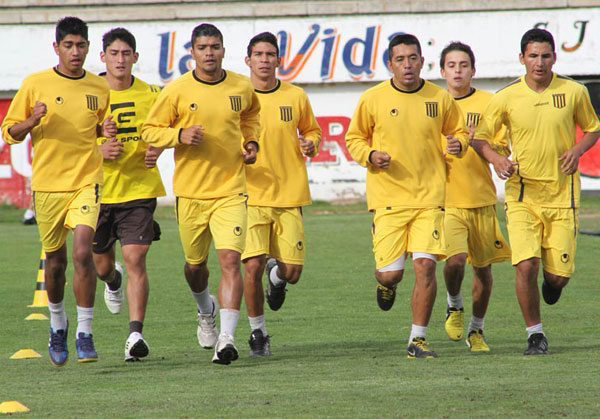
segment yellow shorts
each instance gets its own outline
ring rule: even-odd
[[[415,209],[411,208],[388,207],[375,210],[373,226],[373,246],[375,257],[376,269],[380,269],[392,263],[407,253],[426,253],[434,255],[440,259],[446,255],[443,225],[444,221],[444,210],[439,208]]]
[[[280,261],[290,264],[303,265],[305,256],[304,228],[301,208],[279,208],[251,206],[248,209],[248,231],[245,250],[242,255],[242,259],[268,254]]]
[[[211,242],[214,237],[216,250],[225,249],[234,250],[241,254],[244,248],[247,226],[247,218],[246,195],[240,194],[223,198],[209,199],[197,199],[177,197],[176,202],[176,213],[182,245],[186,262],[195,265],[201,264],[207,259]]]
[[[75,191],[63,192],[44,192],[38,191],[34,192],[34,202],[37,222],[44,252],[54,252],[58,250],[64,245],[68,232],[79,225],[85,225],[91,227],[95,231],[100,209],[101,193],[102,185],[92,184]]]
[[[494,204],[486,207],[464,209],[460,208],[445,208],[445,236],[447,247],[447,258],[463,253],[467,253],[469,262],[475,267],[481,268],[497,262],[507,261],[511,259],[511,250],[500,229],[496,214],[496,208]]]
[[[578,223],[578,210],[573,208],[550,208],[542,207],[523,202],[510,202],[505,204],[507,219],[507,226],[512,249],[512,264],[515,265],[524,260],[535,257],[541,258],[544,270],[552,274],[565,277],[570,277],[575,268],[576,239]]]

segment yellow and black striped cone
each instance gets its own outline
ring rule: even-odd
[[[42,248],[39,267],[37,276],[36,287],[35,289],[33,303],[27,307],[48,307],[48,299],[46,290],[45,285],[45,279],[44,274],[46,262],[46,258],[45,253]]]

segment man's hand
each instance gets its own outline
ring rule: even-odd
[[[158,158],[161,154],[163,151],[163,149],[150,146],[149,145],[145,154],[144,162],[147,169],[150,169],[156,167],[156,165]]]
[[[42,102],[38,101],[37,100],[34,106],[32,115],[30,117],[31,122],[33,127],[37,126],[40,122],[43,117],[47,115],[47,109],[46,105]]]
[[[300,136],[299,138],[300,146],[302,152],[304,156],[310,157],[314,155],[315,150],[315,146],[313,142],[309,140],[305,140],[304,137]]]
[[[181,144],[192,145],[198,145],[202,142],[204,134],[204,127],[197,125],[195,125],[190,127],[186,128],[181,131],[180,140]]]
[[[501,179],[505,180],[512,176],[518,166],[518,163],[512,161],[506,157],[499,155],[492,163],[494,168],[494,169],[497,174]]]
[[[102,136],[109,139],[114,139],[116,138],[117,130],[117,126],[115,121],[112,120],[113,116],[109,115],[107,119],[103,122],[102,127]]]
[[[113,161],[117,159],[123,154],[124,150],[124,145],[119,141],[116,138],[108,139],[108,140],[100,146],[104,161],[105,160]]]
[[[372,151],[370,155],[369,160],[374,166],[381,169],[385,169],[389,168],[390,163],[391,159],[391,156],[385,152],[377,151]]]
[[[450,135],[448,136],[447,137],[447,146],[446,153],[452,155],[458,155],[460,154],[462,150],[462,146],[460,142],[456,137]]]
[[[248,142],[244,147],[245,151],[243,151],[243,159],[245,164],[254,164],[256,161],[258,149],[255,143],[253,142]]]
[[[566,151],[559,159],[561,162],[560,170],[567,175],[575,173],[578,167],[579,158],[582,157],[578,147],[576,146]]]

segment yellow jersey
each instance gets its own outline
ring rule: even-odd
[[[462,159],[446,154],[447,179],[446,188],[446,207],[455,208],[477,208],[496,204],[497,200],[496,190],[488,162],[479,156],[473,148],[469,148]],[[455,99],[463,115],[467,128],[471,126],[478,126],[483,112],[494,94],[487,92],[473,89],[468,95]],[[503,125],[495,135],[494,142],[496,150],[508,147],[507,130]],[[441,140],[446,144],[446,137]]]
[[[560,169],[560,156],[575,145],[577,124],[585,132],[593,132],[600,131],[600,123],[591,103],[588,91],[585,86],[568,78],[553,73],[552,81],[542,93],[538,93],[529,88],[523,76],[496,93],[489,103],[476,133],[476,139],[485,140],[491,143],[503,124],[508,127],[513,159],[519,167],[506,183],[506,202],[522,201],[546,207],[565,208],[575,208],[579,207],[580,191],[580,180],[578,171],[572,175],[566,175]]]
[[[460,109],[450,94],[445,90],[423,79],[420,88],[411,92],[404,91],[395,86],[392,79],[381,83],[366,91],[360,99],[346,135],[348,149],[354,160],[367,168],[367,203],[370,210],[389,207],[424,208],[444,207],[445,196],[446,170],[441,135],[453,135],[460,141],[462,148],[461,155],[467,152],[469,137]],[[372,151],[385,151],[391,156],[390,166],[386,169],[380,169],[367,162]]]
[[[254,90],[258,95],[261,109],[260,114],[260,141],[261,149],[255,164],[246,166],[246,171],[249,205],[275,207],[297,207],[311,204],[310,194],[305,160],[300,148],[298,133],[308,140],[313,142],[317,151],[321,138],[321,130],[315,118],[308,98],[304,90],[294,85],[277,80],[276,87],[268,91]]]
[[[148,146],[143,140],[141,133],[141,128],[150,110],[160,91],[159,87],[146,84],[145,82],[132,76],[132,85],[127,89],[119,91],[111,90],[109,111],[105,117],[112,116],[117,125],[117,140],[123,144],[123,154],[116,160],[104,160],[103,164],[104,172],[104,185],[101,202],[107,204],[128,202],[133,200],[155,198],[166,194],[157,166],[149,170],[145,166],[144,159]],[[108,140],[100,137],[99,145]]]
[[[10,145],[19,142],[10,135],[9,130],[12,126],[23,122],[32,115],[35,104],[39,101],[46,105],[47,113],[30,133],[33,147],[32,182],[32,191],[55,192],[73,191],[91,184],[103,184],[102,156],[97,146],[97,127],[103,119],[108,107],[110,91],[108,84],[103,78],[85,71],[82,76],[74,78],[62,74],[55,68],[29,75],[25,80],[12,101],[2,125],[3,140]]]
[[[258,143],[260,126],[259,119],[260,105],[249,78],[229,71],[224,72],[223,78],[215,82],[206,82],[196,77],[193,70],[168,85],[162,90],[152,108],[142,128],[142,136],[147,143],[159,148],[175,147],[174,192],[176,196],[197,199],[207,199],[218,198],[246,192],[246,183],[242,152],[244,144],[253,141]],[[205,128],[202,143],[196,146],[180,144],[179,140],[180,130],[197,124]]]

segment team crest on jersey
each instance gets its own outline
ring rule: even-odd
[[[390,114],[393,118],[394,117],[398,116],[398,110],[395,108],[393,108],[392,110],[391,108]]]
[[[189,105],[189,109],[192,111],[196,111],[198,109],[198,105],[196,103],[192,103]]]
[[[501,241],[497,240],[496,240],[494,244],[497,249],[499,249],[503,248],[503,243]]]
[[[560,109],[565,107],[566,105],[566,96],[563,92],[563,94],[554,94],[552,95],[554,107]]]
[[[242,108],[242,103],[241,96],[229,96],[231,107],[234,112],[240,112]]]
[[[435,118],[438,116],[438,103],[436,102],[425,102],[426,108],[426,114],[428,117]]]
[[[570,258],[569,259],[569,254],[565,253],[561,255],[561,261],[564,263],[568,263],[568,262]]]
[[[64,99],[62,97],[58,96],[55,100],[56,104],[61,105],[64,103]]]
[[[281,121],[288,122],[292,120],[293,118],[292,107],[290,106],[280,106],[280,117]]]
[[[296,246],[298,250],[303,250],[303,243],[304,242],[300,241],[296,244],[298,245]]]
[[[236,236],[241,236],[242,232],[242,228],[240,226],[236,226],[233,231]]]
[[[432,236],[435,240],[439,240],[439,231],[436,229],[435,229],[432,234]]]
[[[82,214],[86,214],[90,212],[90,207],[87,205],[83,205],[80,209]]]
[[[476,127],[478,126],[480,121],[481,115],[480,113],[467,112],[467,114],[466,123],[467,127]]]
[[[86,95],[87,105],[88,109],[92,111],[97,111],[98,109],[98,97],[93,95]]]

